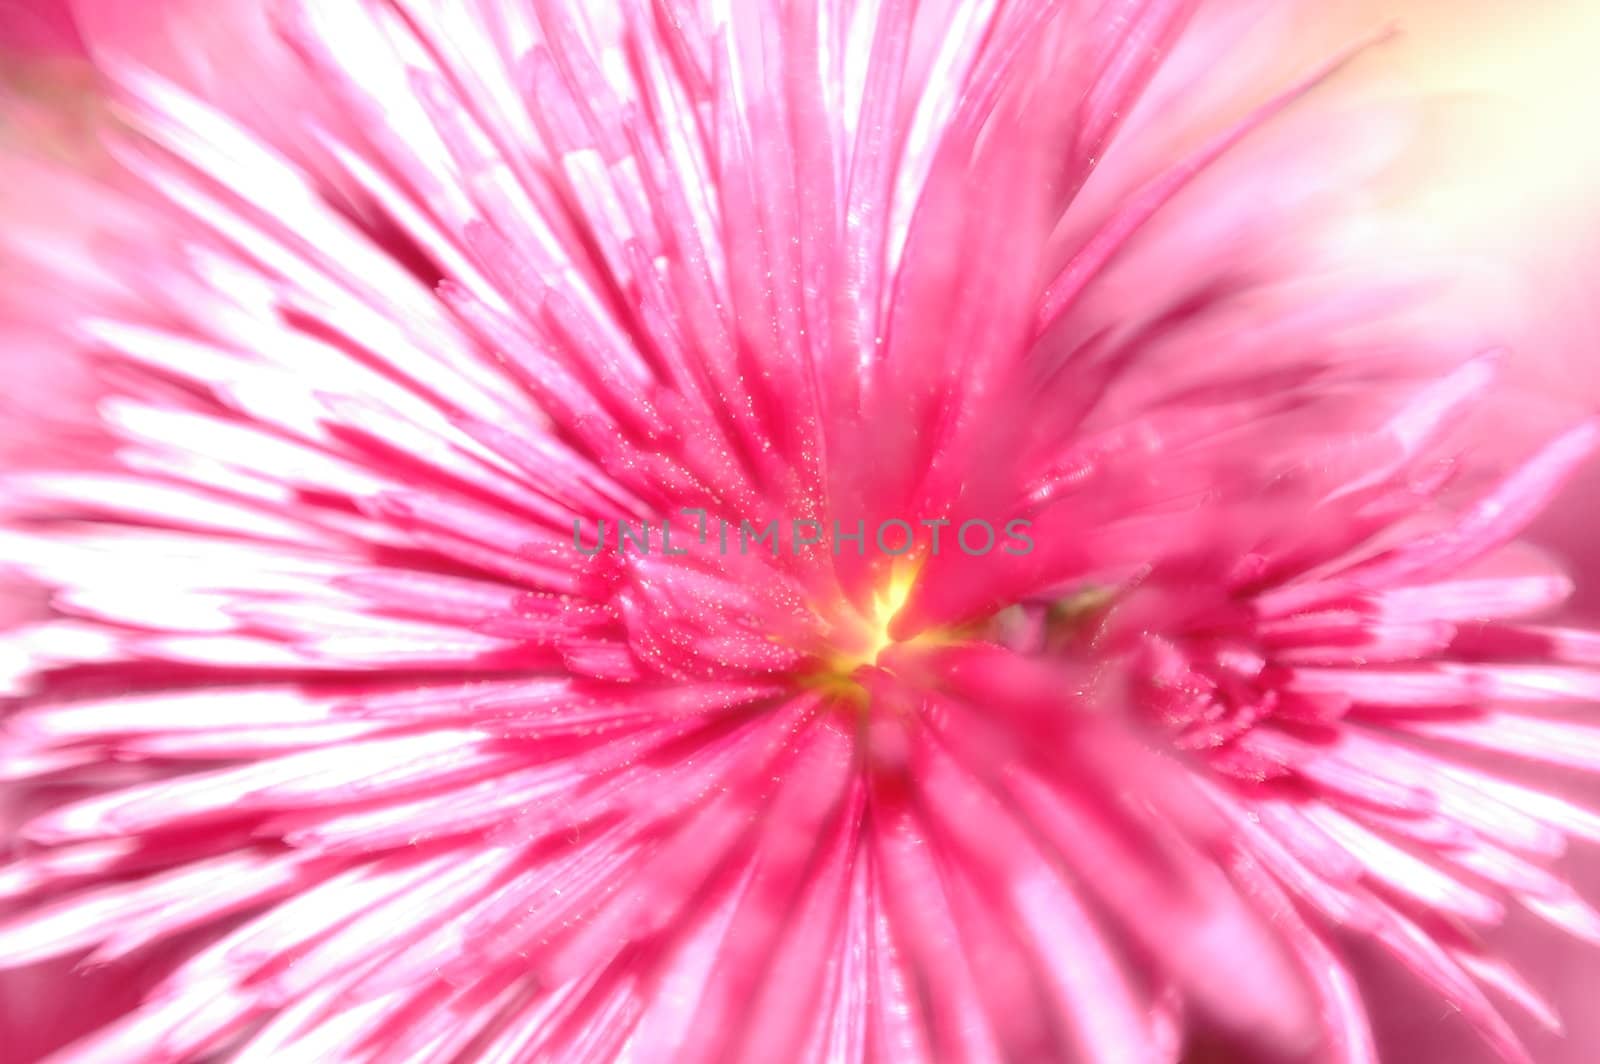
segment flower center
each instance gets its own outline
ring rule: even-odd
[[[909,598],[917,573],[916,565],[896,566],[885,585],[873,594],[871,611],[865,614],[851,610],[851,621],[840,625],[841,631],[831,651],[824,658],[820,669],[805,678],[806,685],[822,690],[837,697],[864,705],[867,699],[866,691],[855,677],[857,669],[876,664],[883,651],[897,642],[890,632],[892,621]]]

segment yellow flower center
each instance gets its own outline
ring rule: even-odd
[[[895,566],[887,583],[873,594],[870,615],[854,614],[855,624],[846,628],[844,636],[825,659],[821,668],[804,679],[805,685],[842,699],[864,705],[868,696],[854,676],[855,671],[863,666],[876,664],[881,653],[896,642],[889,631],[895,617],[908,600],[919,568],[915,563]]]

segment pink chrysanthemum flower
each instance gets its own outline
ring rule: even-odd
[[[1592,771],[1600,740],[1569,708],[1600,694],[1600,636],[1525,620],[1560,603],[1566,581],[1512,541],[1595,442],[1583,423],[1477,497],[1460,416],[1482,401],[1496,363],[1431,325],[1402,277],[1340,273],[1316,226],[1372,135],[1327,121],[1314,165],[1261,135],[1342,59],[1250,111],[1218,72],[1262,6],[1159,1],[351,2],[160,6],[172,25],[130,25],[114,4],[82,3],[85,34],[121,117],[94,163],[13,159],[10,186],[68,209],[7,208],[5,329],[36,372],[6,418],[3,553],[17,594],[0,648],[14,703],[0,748],[11,862],[0,869],[0,963],[125,975],[133,994],[99,989],[62,1060],[795,1061],[1174,1060],[1198,1042],[1265,1059],[1372,1059],[1360,988],[1341,951],[1351,937],[1384,946],[1510,1059],[1523,1053],[1503,1002],[1555,1024],[1539,995],[1473,937],[1516,904],[1577,935],[1600,939],[1600,919],[1549,866],[1569,837],[1600,839],[1600,816],[1483,764],[1477,752]]]

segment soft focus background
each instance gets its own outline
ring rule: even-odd
[[[1447,117],[1424,162],[1436,172],[1413,189],[1416,207],[1449,246],[1485,253],[1508,262],[1527,289],[1515,364],[1525,379],[1546,393],[1590,407],[1600,403],[1600,303],[1594,281],[1600,242],[1600,141],[1596,134],[1595,106],[1600,97],[1600,5],[1591,0],[1416,0],[1404,5],[1364,0],[1367,9],[1399,13],[1407,32],[1395,48],[1394,67],[1435,97]],[[1592,523],[1600,492],[1600,469],[1592,469],[1542,525],[1545,543],[1591,573],[1600,574],[1600,540]],[[1600,616],[1600,580],[1580,581],[1577,605],[1589,616]],[[1600,1000],[1600,978],[1592,988]]]
[[[1453,245],[1509,261],[1528,285],[1537,341],[1524,347],[1520,362],[1531,378],[1547,388],[1579,391],[1586,400],[1600,395],[1600,366],[1588,346],[1600,321],[1600,301],[1592,295],[1593,256],[1600,247],[1600,139],[1595,136],[1595,100],[1600,97],[1600,5],[1591,0],[1409,0],[1362,0],[1360,7],[1374,16],[1398,18],[1402,32],[1382,66],[1417,85],[1433,99],[1432,137],[1420,155],[1411,207]]]
[[[1352,33],[1394,19],[1402,35],[1353,69],[1345,84],[1376,97],[1423,98],[1416,144],[1385,198],[1432,250],[1505,263],[1509,339],[1515,346],[1512,380],[1550,401],[1552,416],[1600,406],[1600,296],[1596,295],[1595,267],[1600,257],[1600,147],[1595,116],[1600,86],[1600,0],[1330,0],[1326,9]],[[1600,953],[1525,921],[1513,921],[1500,944],[1556,1000],[1570,1027],[1566,1040],[1551,1039],[1522,1025],[1538,1063],[1577,1064],[1600,1059]],[[1374,960],[1367,966],[1372,1006],[1387,1059],[1468,1064],[1489,1058],[1448,1008],[1416,990],[1393,965]],[[22,80],[41,97],[60,103],[83,89],[74,73],[74,41],[58,0],[0,0],[0,78]],[[1537,537],[1578,573],[1577,610],[1600,621],[1600,538],[1592,528],[1600,496],[1599,467],[1591,469],[1541,525]],[[12,982],[0,982],[0,1028],[15,1030],[58,1022],[70,1002],[45,1000]],[[1570,868],[1592,898],[1600,895],[1600,854],[1572,854]],[[1345,40],[1320,22],[1305,41],[1309,54],[1324,53]],[[24,65],[17,57],[21,50],[49,57]]]

